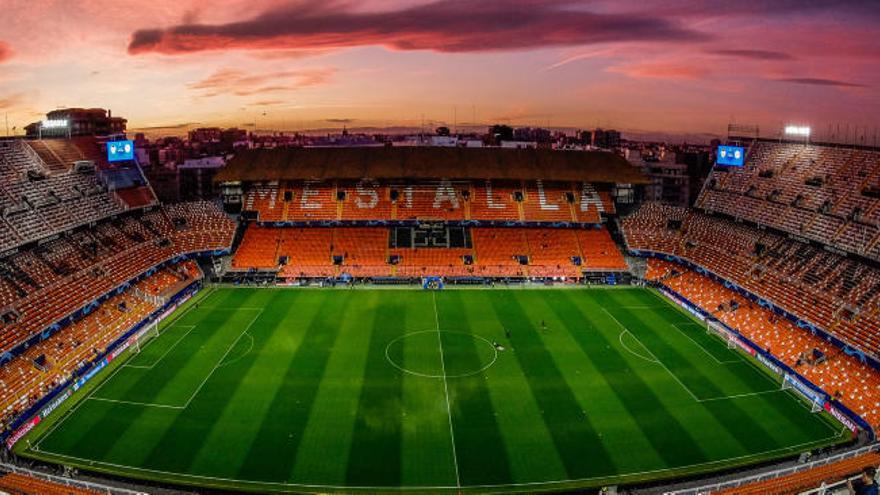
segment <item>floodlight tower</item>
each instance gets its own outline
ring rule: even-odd
[[[786,125],[784,129],[784,134],[787,136],[791,136],[797,138],[803,138],[804,144],[808,144],[811,133],[811,129],[809,126],[801,125]]]

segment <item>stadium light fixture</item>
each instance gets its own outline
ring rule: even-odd
[[[63,128],[68,126],[68,120],[43,120],[41,123],[41,127],[45,129]]]
[[[785,134],[788,135],[804,137],[809,137],[811,133],[811,128],[808,126],[803,126],[789,125],[785,127]]]

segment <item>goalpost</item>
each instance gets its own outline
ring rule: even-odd
[[[807,394],[794,385],[792,381],[797,379],[791,377],[787,373],[783,378],[781,389],[784,390],[793,390],[797,396],[810,403],[810,412],[815,413],[822,412],[824,409],[824,400],[819,397],[812,394]]]
[[[132,342],[133,353],[137,354],[141,352],[141,348],[147,344],[145,343],[151,339],[159,336],[159,320],[154,320],[146,326],[147,327],[133,336],[133,344]]]
[[[824,399],[814,393],[810,393],[808,388],[797,378],[787,373],[777,370],[770,369],[778,375],[782,374],[782,381],[781,390],[790,390],[794,391],[796,396],[809,403],[811,412],[816,413],[824,410]],[[736,337],[727,332],[722,326],[715,322],[706,320],[706,330],[707,334],[714,335],[724,339],[729,349],[736,350],[739,346],[737,342]],[[764,361],[763,366],[767,368],[768,364]]]
[[[706,326],[706,333],[720,338],[726,342],[727,348],[732,350],[736,350],[738,346],[731,336],[719,325],[709,320],[705,320]]]

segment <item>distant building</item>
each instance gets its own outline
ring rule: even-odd
[[[687,206],[692,206],[699,194],[713,166],[714,157],[710,150],[700,147],[695,147],[681,150],[676,153],[675,162],[686,166],[687,174],[689,178],[689,201]]]
[[[219,127],[213,127],[211,128],[201,128],[190,130],[188,134],[190,142],[199,142],[204,143],[217,142],[221,140],[223,132]]]
[[[180,200],[186,200],[207,199],[214,196],[213,179],[216,174],[221,168],[225,166],[226,161],[224,157],[213,156],[196,159],[187,159],[177,167],[179,187],[179,196]]]
[[[621,132],[614,130],[595,129],[592,134],[592,146],[603,149],[615,149],[620,147],[621,143]]]
[[[648,201],[656,201],[678,206],[688,206],[690,202],[690,179],[686,164],[676,162],[674,153],[668,152],[663,148],[653,148],[648,150],[630,149],[626,150],[627,159],[635,166],[639,168],[650,179],[651,183],[645,187],[644,199]]]
[[[105,136],[126,133],[127,120],[120,117],[113,117],[111,111],[99,108],[86,109],[82,108],[57,109],[47,113],[45,120],[29,124],[25,128],[28,137],[64,137],[87,136]]]
[[[537,143],[550,143],[553,135],[549,129],[525,127],[523,128],[516,128],[513,132],[513,141],[533,141]]]
[[[537,147],[538,143],[534,141],[500,141],[500,148],[527,149],[533,149]]]
[[[458,138],[454,136],[442,135],[436,135],[430,137],[430,146],[447,147],[458,147]]]
[[[593,135],[592,131],[588,131],[584,130],[586,131],[581,131],[579,136],[580,138],[580,144],[589,146],[592,145],[593,139]]]

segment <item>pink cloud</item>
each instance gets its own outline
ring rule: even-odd
[[[188,85],[189,89],[200,91],[204,97],[210,97],[222,94],[230,94],[238,96],[245,96],[290,91],[325,84],[331,79],[336,70],[331,68],[313,68],[288,70],[255,74],[236,69],[219,69],[208,77],[202,80]]]
[[[632,78],[639,79],[661,79],[684,80],[696,80],[703,79],[711,75],[711,72],[705,64],[697,65],[667,61],[651,61],[653,62],[635,63],[610,67],[608,71],[625,75]]]
[[[13,57],[13,51],[6,42],[0,41],[0,63],[6,62]]]

